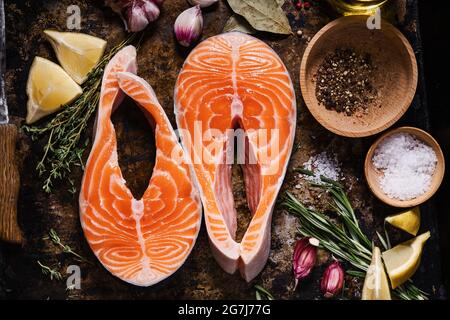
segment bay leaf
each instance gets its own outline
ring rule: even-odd
[[[280,0],[227,0],[232,10],[246,19],[252,27],[259,31],[263,31],[280,34],[291,34],[292,32],[287,18],[284,12],[279,5]]]
[[[249,34],[253,34],[257,32],[246,20],[242,17],[236,14],[233,14],[227,21],[224,26],[223,31],[223,32],[238,31]]]

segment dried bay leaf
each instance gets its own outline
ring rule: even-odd
[[[224,26],[223,31],[223,32],[238,31],[249,34],[253,34],[257,32],[244,18],[236,14],[233,14],[227,21]]]
[[[291,34],[292,32],[287,18],[284,12],[279,5],[280,0],[227,0],[232,10],[246,19],[252,27],[259,31],[263,31],[280,34]]]

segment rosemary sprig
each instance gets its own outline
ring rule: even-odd
[[[310,176],[314,176],[314,173],[310,170],[303,168],[297,168],[293,170],[296,172],[298,172],[304,175]]]
[[[39,261],[37,261],[37,264],[40,266],[41,270],[42,273],[49,276],[51,280],[56,280],[61,281],[63,278],[60,272],[55,269],[52,268],[43,264]]]
[[[33,141],[44,135],[48,135],[48,139],[43,151],[43,155],[36,168],[40,177],[44,177],[42,189],[47,193],[51,192],[55,180],[60,180],[67,177],[73,167],[76,166],[84,168],[82,156],[90,140],[88,139],[83,140],[83,134],[88,124],[88,122],[98,105],[100,94],[100,89],[104,68],[113,56],[121,49],[135,40],[137,34],[133,34],[109,51],[89,74],[87,79],[83,85],[83,93],[72,103],[63,107],[61,112],[57,113],[55,117],[41,125],[31,126],[24,126],[23,130],[29,134]],[[69,192],[75,193],[74,185],[73,181],[69,178],[70,187]]]
[[[49,234],[49,239],[55,244],[59,246],[63,249],[63,252],[70,254],[76,257],[79,261],[83,262],[92,263],[77,253],[73,251],[71,247],[62,243],[60,238],[56,231],[54,229],[50,229]]]
[[[272,294],[260,285],[254,285],[255,291],[256,289],[255,294],[256,300],[274,300],[274,298]]]
[[[366,275],[366,273],[361,271],[355,270],[347,270],[346,273],[351,276],[359,278],[364,278]]]
[[[322,188],[331,195],[332,201],[331,206],[342,220],[342,226],[332,222],[329,217],[315,210],[307,208],[288,192],[284,205],[294,214],[299,218],[300,222],[299,232],[304,236],[313,237],[320,240],[320,246],[328,250],[336,256],[346,261],[359,270],[353,270],[346,273],[358,277],[364,277],[371,261],[371,256],[372,242],[365,236],[360,227],[350,202],[342,187],[338,184],[331,180],[322,178],[322,184],[314,184],[314,186]],[[398,298],[406,300],[423,300],[427,299],[427,294],[413,285],[411,281],[410,281],[392,291]],[[387,246],[390,244],[386,238],[382,240],[383,245]]]

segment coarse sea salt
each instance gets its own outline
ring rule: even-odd
[[[413,199],[423,194],[429,190],[437,162],[437,156],[433,149],[413,135],[405,133],[397,133],[385,139],[380,144],[375,151],[372,160],[374,167],[384,173],[379,180],[380,187],[387,196],[404,201]]]
[[[341,172],[339,164],[336,155],[331,155],[324,151],[320,153],[309,158],[309,160],[303,164],[303,168],[313,172],[315,176],[310,176],[302,174],[301,176],[306,178],[306,179],[315,183],[320,183],[321,181],[320,176],[323,176],[329,179],[337,181],[339,179]]]

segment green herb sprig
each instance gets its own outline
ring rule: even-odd
[[[334,255],[346,261],[358,270],[352,270],[346,273],[352,276],[364,278],[371,261],[371,256],[372,242],[365,236],[360,227],[350,202],[341,185],[331,180],[321,177],[322,183],[312,185],[323,189],[329,193],[332,199],[331,206],[342,221],[341,226],[333,222],[328,216],[313,209],[309,209],[297,200],[292,194],[288,193],[284,205],[294,214],[299,218],[300,224],[299,232],[304,236],[313,237],[319,239],[321,247],[328,250]],[[394,295],[400,299],[409,300],[424,300],[428,299],[427,294],[423,291],[414,286],[412,282],[408,282],[392,291]],[[384,246],[388,245],[388,240],[384,239],[378,234]]]
[[[274,298],[272,294],[267,290],[261,286],[259,285],[255,285],[254,287],[256,291],[255,290],[255,294],[256,300],[274,300]]]
[[[31,136],[32,140],[36,140],[44,135],[48,135],[48,139],[43,151],[43,155],[36,167],[40,177],[44,177],[42,188],[47,193],[51,193],[55,180],[67,178],[73,167],[85,167],[82,158],[84,151],[89,143],[89,139],[84,139],[84,133],[90,119],[97,107],[99,102],[101,83],[104,69],[113,56],[121,49],[135,40],[138,34],[133,34],[109,51],[89,74],[82,87],[84,92],[73,102],[63,107],[61,111],[56,116],[40,125],[27,126],[23,126],[23,130]],[[69,192],[76,193],[72,179],[68,178],[70,186]]]
[[[66,245],[62,243],[60,238],[56,231],[54,229],[50,229],[49,234],[49,238],[53,243],[57,245],[63,249],[63,252],[70,254],[77,258],[79,261],[83,262],[92,263],[74,251],[73,250],[69,245]]]
[[[60,272],[55,269],[50,267],[43,264],[39,261],[37,261],[37,264],[40,266],[41,270],[42,273],[49,276],[51,280],[56,280],[61,281],[63,278]]]

